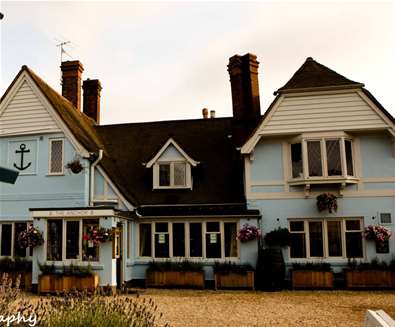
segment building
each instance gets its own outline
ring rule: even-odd
[[[212,264],[216,261],[226,260],[255,264],[257,253],[257,241],[242,244],[236,239],[237,231],[246,223],[257,226],[260,212],[247,209],[243,183],[243,161],[240,155],[240,148],[256,126],[260,116],[259,95],[257,74],[258,64],[254,55],[232,56],[228,67],[231,79],[234,116],[227,118],[215,118],[215,112],[203,111],[203,119],[114,125],[100,125],[100,97],[101,85],[98,80],[82,80],[83,66],[79,61],[62,62],[62,95],[58,94],[27,66],[23,66],[1,99],[0,108],[0,165],[17,169],[20,173],[16,185],[1,185],[0,200],[1,237],[0,248],[1,256],[33,256],[33,284],[37,284],[41,264],[53,264],[58,268],[71,263],[75,265],[91,265],[99,275],[101,285],[118,286],[124,282],[144,280],[146,269],[151,260],[185,259],[198,260],[205,264],[206,280],[213,280]],[[31,221],[43,234],[45,243],[31,251],[21,251],[17,245],[17,236]],[[116,231],[116,241],[94,244],[85,238],[91,229],[100,227]]]
[[[268,232],[280,227],[289,229],[291,233],[291,246],[282,250],[288,266],[294,262],[330,262],[335,271],[345,266],[350,258],[370,261],[374,259],[389,261],[395,255],[395,240],[391,240],[383,247],[376,247],[374,242],[365,240],[361,234],[366,226],[380,224],[393,229],[395,209],[395,120],[362,84],[350,80],[315,61],[310,57],[305,62],[285,85],[276,92],[276,97],[262,118],[256,130],[243,146],[241,151],[245,159],[245,187],[248,207],[260,210],[263,231]],[[324,192],[336,195],[338,208],[331,212],[318,210],[316,197]]]

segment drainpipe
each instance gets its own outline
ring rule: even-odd
[[[101,149],[100,148],[97,159],[90,165],[90,197],[89,206],[93,206],[94,192],[94,170],[97,164],[102,160],[103,156],[103,150]]]

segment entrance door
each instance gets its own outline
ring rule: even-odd
[[[116,261],[116,274],[117,286],[118,290],[122,286],[123,282],[123,227],[122,223],[120,223],[117,228],[117,232],[114,237],[114,250]]]

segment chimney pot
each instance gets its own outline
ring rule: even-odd
[[[210,117],[211,119],[215,118],[215,114],[216,114],[215,110],[210,110]]]
[[[83,111],[86,115],[94,120],[98,125],[100,122],[100,94],[102,89],[100,81],[96,79],[94,80],[88,79],[83,82]]]
[[[242,56],[236,55],[229,59],[228,70],[230,76],[233,110],[233,118],[240,120],[250,120],[259,118],[261,114],[260,109],[258,73],[258,69],[259,63],[256,59],[256,55],[248,53]]]
[[[203,119],[208,119],[209,112],[207,108],[203,108],[202,111]]]
[[[71,102],[72,102],[75,107],[79,112],[81,109],[81,75],[84,69],[81,63],[77,60],[75,61],[66,61],[61,63],[62,79],[62,95]]]

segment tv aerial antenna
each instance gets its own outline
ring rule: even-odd
[[[60,61],[62,64],[63,60],[63,55],[66,55],[71,58],[72,56],[67,52],[66,51],[64,47],[72,42],[70,41],[61,41],[56,39],[56,41],[60,42],[59,43],[55,45],[60,48]]]

